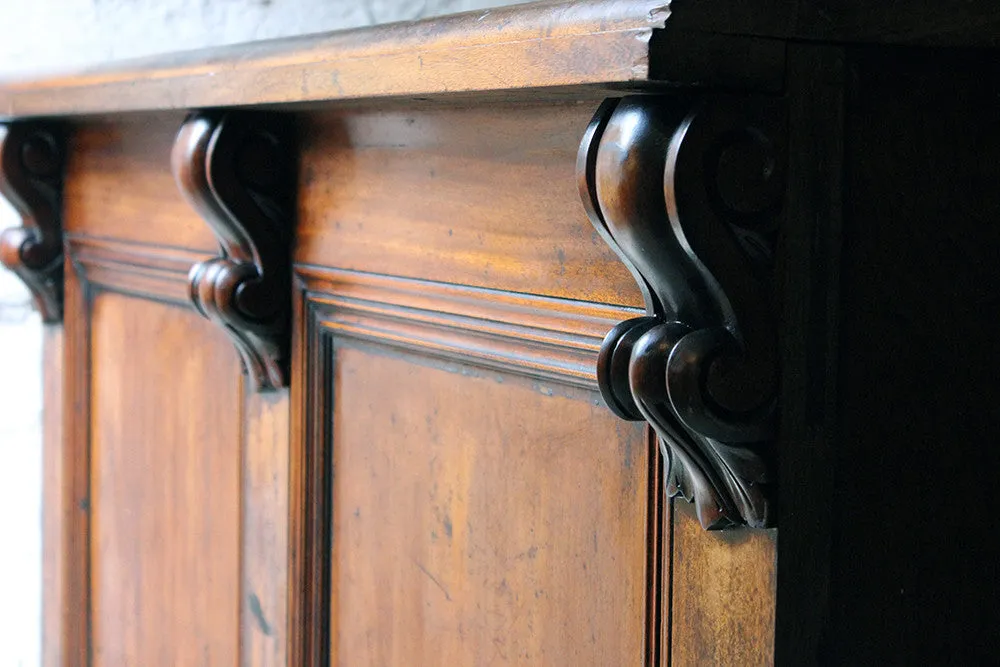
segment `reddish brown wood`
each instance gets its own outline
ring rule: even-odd
[[[93,290],[67,256],[64,269],[65,295],[62,396],[46,396],[47,401],[61,401],[63,443],[60,454],[61,478],[55,501],[43,501],[58,503],[62,514],[62,588],[59,594],[63,605],[45,611],[46,616],[56,618],[60,631],[60,642],[56,646],[65,667],[87,664],[90,654],[91,601],[90,588],[91,554],[90,550],[91,506],[90,479],[91,453],[90,429],[92,389],[91,378],[91,325],[88,313]]]
[[[85,316],[91,322],[90,373],[91,406],[90,419],[90,578],[89,664],[99,667],[132,664],[159,666],[201,663],[235,665],[239,659],[241,461],[238,363],[224,336],[192,311],[123,295],[98,292]],[[152,377],[185,390],[150,392],[143,389]],[[120,354],[122,341],[128,341],[129,354]]]
[[[594,98],[578,103],[544,101],[530,104],[472,102],[441,107],[411,105],[384,110],[375,105],[349,111],[319,111],[302,118],[301,134],[306,140],[301,151],[295,262],[587,301],[641,307],[642,295],[626,269],[582,217],[573,169],[581,133],[601,100]]]
[[[778,535],[776,530],[754,530],[743,528],[718,532],[703,531],[691,505],[675,502],[673,517],[670,666],[687,667],[693,665],[718,665],[722,667],[754,667],[774,664],[774,633]]]
[[[527,88],[561,88],[573,97],[584,87],[639,82],[650,78],[650,38],[669,16],[666,0],[565,0],[478,11],[414,23],[391,24],[360,30],[315,35],[157,57],[42,81],[8,84],[0,88],[0,116],[93,114],[156,109],[184,109],[427,95],[443,93],[505,91]]]

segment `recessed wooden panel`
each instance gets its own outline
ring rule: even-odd
[[[236,665],[239,645],[240,577],[240,373],[237,358],[224,334],[191,311],[104,292],[96,297],[92,309],[91,450],[91,554],[92,653],[94,666]]]
[[[387,347],[335,339],[330,394],[333,405],[329,431],[333,458],[331,664],[357,666],[518,664],[523,665],[637,665],[643,662],[644,643],[649,459],[643,428],[616,420],[590,392],[397,351]]]
[[[642,306],[641,296],[632,276],[597,235],[583,211],[575,173],[576,154],[581,136],[600,101],[552,105],[484,105],[450,108],[419,107],[378,111],[317,112],[303,119],[297,262],[609,303]]]
[[[171,173],[170,158],[172,144],[184,118],[183,113],[157,113],[126,116],[106,121],[90,121],[73,129],[70,140],[64,191],[65,227],[69,233],[201,250],[211,253],[217,251],[217,242],[208,227],[182,198]]]

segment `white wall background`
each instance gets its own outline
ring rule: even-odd
[[[71,71],[105,61],[186,49],[356,27],[478,9],[501,4],[517,4],[516,0],[0,0],[4,15],[0,25],[0,79],[20,79],[48,72]],[[0,559],[0,667],[32,667],[40,664],[41,502],[41,325],[38,316],[31,311],[28,296],[16,279],[0,267],[0,533],[4,538]],[[7,205],[0,206],[0,229],[19,223]]]

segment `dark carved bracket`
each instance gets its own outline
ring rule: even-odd
[[[221,246],[221,256],[195,265],[189,275],[191,299],[200,313],[224,328],[235,344],[252,385],[259,391],[286,386],[291,304],[290,244],[293,224],[294,164],[291,154],[292,126],[285,116],[252,112],[196,113],[190,116],[180,129],[172,151],[173,174],[183,195],[212,229]]]
[[[22,217],[22,226],[5,230],[0,236],[0,261],[22,279],[30,291],[44,322],[54,323],[62,320],[63,262],[63,243],[61,210],[65,139],[59,128],[39,123],[0,124],[0,192]]]
[[[596,229],[632,272],[644,294],[648,315],[620,323],[605,338],[598,361],[598,378],[605,403],[622,419],[647,422],[656,430],[667,467],[667,493],[693,501],[701,524],[708,529],[772,526],[774,519],[775,425],[777,408],[776,332],[772,290],[773,251],[784,192],[784,113],[778,101],[755,99],[692,100],[649,96],[605,101],[587,129],[578,156],[578,174],[583,202]]]

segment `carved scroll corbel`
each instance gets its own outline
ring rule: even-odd
[[[290,249],[295,168],[291,157],[292,129],[287,118],[262,113],[237,111],[193,114],[184,123],[177,136],[172,153],[172,169],[181,193],[211,228],[220,243],[221,256],[195,265],[189,275],[191,300],[200,313],[226,330],[236,347],[251,385],[259,391],[286,386],[291,302]]]
[[[631,271],[644,295],[648,315],[621,323],[606,336],[599,356],[597,374],[603,398],[612,411],[623,419],[647,422],[656,430],[666,466],[666,492],[694,502],[700,522],[707,530],[738,526],[767,527],[774,523],[774,438],[777,399],[776,338],[771,289],[773,249],[784,189],[783,112],[775,101],[720,99],[704,103],[654,97],[630,97],[604,102],[586,131],[579,151],[578,174],[584,205],[596,229]]]
[[[0,261],[22,279],[28,288],[44,323],[54,323],[62,320],[63,262],[63,241],[61,215],[63,168],[65,153],[64,137],[60,129],[37,123],[0,124],[0,192],[22,217],[22,226],[5,230],[0,236]]]

